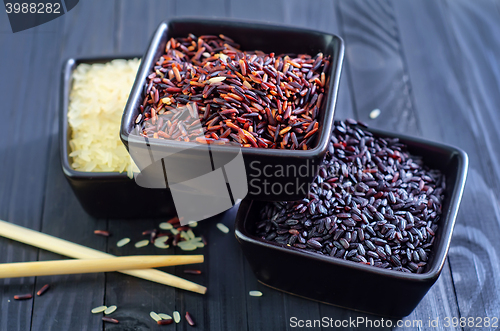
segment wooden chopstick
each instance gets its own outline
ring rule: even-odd
[[[144,269],[168,266],[180,265],[196,263],[202,263],[204,259],[202,255],[180,255],[178,256],[136,256],[118,257],[99,259],[82,259],[70,260],[48,261],[26,262],[0,264],[0,278],[5,278],[24,277],[54,275],[101,272],[106,272],[133,269]]]
[[[116,256],[93,249],[45,234],[0,220],[0,236],[4,237],[69,257],[80,259],[111,258]],[[154,269],[139,269],[135,270],[120,270],[119,272],[158,283],[202,294],[206,294],[206,287],[189,281],[179,277]]]

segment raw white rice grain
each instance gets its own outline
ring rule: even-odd
[[[380,109],[376,108],[378,109],[374,109],[370,112],[369,117],[372,119],[374,119],[378,117],[381,113]]]
[[[130,238],[122,238],[124,239],[119,240],[116,245],[118,246],[116,247],[122,247],[129,243],[131,241]]]
[[[179,246],[182,250],[187,251],[192,251],[196,249],[198,247],[194,244],[190,243],[185,244],[181,244],[181,243],[185,243],[186,242],[182,242],[178,244],[178,248]]]
[[[159,237],[154,240],[154,246],[158,248],[164,249],[169,248],[169,245],[164,242],[168,240],[168,236],[161,236],[163,237]]]
[[[153,311],[150,312],[150,317],[157,322],[161,320],[163,319],[158,315],[158,314]]]
[[[259,297],[263,295],[262,292],[254,290],[253,291],[249,291],[249,295],[255,297]]]
[[[195,236],[192,230],[188,229],[190,230],[186,231],[187,235],[189,239],[194,239],[195,237]]]
[[[105,311],[108,307],[106,306],[99,306],[94,308],[90,311],[94,314],[100,313]]]
[[[217,225],[216,225],[218,229],[224,233],[228,234],[230,230],[229,229],[227,226],[221,223],[217,223]]]
[[[157,314],[161,319],[165,320],[172,319],[172,316],[168,315],[169,314],[160,313],[158,314]]]
[[[165,230],[169,230],[173,229],[173,225],[167,222],[163,222],[159,224],[159,228]]]
[[[106,315],[108,315],[114,312],[115,310],[116,312],[117,306],[115,305],[113,305],[109,307],[104,311],[105,316]]]
[[[175,323],[179,323],[181,320],[181,316],[179,312],[178,311],[174,311],[173,314],[173,318],[175,322]]]
[[[148,245],[149,244],[149,240],[142,240],[140,241],[135,243],[135,247],[138,248],[144,247]]]

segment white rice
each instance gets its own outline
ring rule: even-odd
[[[216,225],[218,229],[224,233],[228,234],[230,230],[229,229],[227,226],[221,223],[217,223]]]
[[[94,308],[90,311],[94,314],[103,312],[109,307],[105,306],[99,306]]]
[[[137,248],[141,248],[147,246],[149,244],[149,240],[142,240],[140,241],[135,243],[135,247]]]
[[[117,59],[104,64],[81,64],[77,66],[73,74],[73,86],[70,95],[68,118],[72,133],[69,155],[72,159],[72,166],[75,170],[89,172],[122,172],[126,171],[129,177],[133,179],[133,172],[138,170],[129,155],[119,137],[120,124],[123,111],[140,63],[140,59],[127,60]]]
[[[165,320],[172,319],[172,317],[170,315],[162,313],[161,313],[156,314],[160,317],[161,317],[161,319]]]
[[[158,315],[158,314],[153,311],[150,312],[150,317],[157,322],[161,320],[163,319]]]
[[[119,240],[116,245],[118,246],[116,247],[122,247],[129,243],[131,241],[130,238],[122,238],[124,239]]]
[[[165,222],[163,222],[159,224],[160,229],[166,230],[170,230],[174,228],[173,227],[172,224]]]
[[[116,312],[117,306],[115,305],[108,307],[104,312],[105,316],[106,315],[113,313],[115,310]]]

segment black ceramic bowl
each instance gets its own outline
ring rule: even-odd
[[[166,140],[156,139],[149,139],[146,146],[144,139],[133,133],[136,118],[140,112],[139,107],[143,101],[142,91],[147,77],[152,71],[154,64],[163,53],[168,39],[172,37],[185,37],[190,33],[195,35],[222,34],[229,36],[241,45],[242,50],[260,50],[265,52],[305,54],[315,55],[319,52],[331,56],[331,63],[328,72],[324,101],[319,113],[320,128],[315,147],[309,150],[289,150],[254,148],[241,148],[248,182],[248,198],[264,200],[296,200],[305,197],[307,190],[277,190],[280,188],[300,186],[305,187],[313,180],[316,174],[312,169],[317,169],[314,165],[320,163],[326,152],[331,132],[344,51],[343,41],[337,36],[323,32],[273,25],[225,20],[191,19],[176,19],[160,24],[151,41],[140,68],[122,118],[121,139],[142,171],[144,160],[149,160],[151,152],[160,151],[165,148]],[[211,150],[226,161],[232,159],[239,151],[239,147],[211,145]],[[185,158],[185,164],[192,162],[194,153],[184,156],[180,153],[192,147],[194,143],[168,141],[169,146],[179,151],[179,159]],[[303,169],[301,176],[296,176],[292,170],[280,177],[272,175],[281,167],[291,166],[295,169]],[[277,183],[275,191],[270,191],[274,183]],[[140,146],[133,149],[129,146]]]
[[[133,218],[170,216],[176,214],[170,191],[149,189],[143,188],[137,185],[134,180],[129,178],[126,173],[110,172],[84,172],[75,170],[70,166],[71,161],[69,155],[69,141],[71,137],[71,131],[67,117],[70,91],[72,86],[72,74],[77,65],[81,63],[91,64],[96,63],[105,63],[117,58],[127,59],[138,58],[139,56],[127,56],[123,57],[107,57],[78,59],[70,58],[63,65],[60,93],[60,113],[59,124],[60,154],[62,169],[80,203],[87,213],[96,218]],[[144,205],[143,201],[147,201],[147,209]]]
[[[397,137],[408,146],[412,154],[422,156],[426,164],[433,168],[440,169],[446,176],[446,192],[442,215],[433,248],[433,253],[427,265],[427,270],[420,274],[412,274],[378,268],[336,258],[328,257],[294,248],[289,248],[265,241],[254,235],[254,225],[260,218],[260,211],[265,202],[245,200],[240,205],[235,224],[235,234],[257,278],[261,283],[282,291],[319,301],[355,310],[397,318],[410,314],[437,279],[443,267],[450,243],[457,213],[465,184],[468,166],[468,158],[465,152],[457,148],[416,138],[388,133],[377,130],[368,129],[378,136]]]

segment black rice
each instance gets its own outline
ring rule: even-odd
[[[328,151],[315,179],[307,198],[293,202],[275,202],[266,204],[261,213],[261,220],[256,225],[256,234],[263,239],[287,247],[292,247],[320,254],[383,268],[406,272],[423,273],[430,256],[441,216],[445,189],[445,177],[440,171],[428,168],[418,156],[410,155],[406,146],[396,138],[378,137],[365,130],[366,126],[353,120],[336,121]]]

